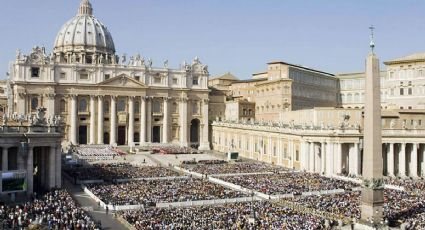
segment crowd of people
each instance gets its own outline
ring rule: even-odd
[[[90,161],[91,161],[111,160],[118,156],[125,154],[121,151],[119,151],[119,152],[110,146],[106,146],[108,147],[97,148],[99,147],[75,147],[75,151],[74,152],[79,159]]]
[[[179,176],[179,173],[173,171],[167,168],[155,166],[149,166],[137,167],[132,165],[128,163],[103,163],[101,164],[94,164],[87,167],[80,167],[64,168],[64,172],[68,174],[72,178],[80,180],[99,180],[110,181],[114,179],[126,179],[143,178],[162,177],[166,177]]]
[[[156,146],[151,148],[151,152],[154,154],[197,154],[198,152],[198,151],[192,148],[181,146],[166,145],[162,146]]]
[[[278,166],[274,166],[263,163],[239,162],[241,163],[225,163],[219,162],[221,163],[215,163],[190,165],[182,165],[185,169],[206,175],[223,174],[251,173],[277,172],[284,171],[284,168]]]
[[[92,218],[80,207],[74,201],[67,191],[63,190],[53,190],[40,198],[36,198],[32,201],[19,205],[13,205],[9,206],[5,205],[0,206],[0,213],[1,229],[26,229],[31,225],[37,225],[45,227],[49,229],[85,230],[95,230],[100,229],[100,225],[94,222]]]
[[[249,175],[222,177],[223,180],[249,189],[258,191],[269,195],[292,194],[300,194],[304,192],[319,191],[339,189],[350,190],[355,187],[359,187],[359,185],[354,183],[330,178],[323,177],[318,174],[297,172],[286,172],[282,173]]]
[[[425,226],[425,201],[422,196],[413,193],[391,189],[386,189],[384,192],[384,217],[391,226],[397,226],[402,223],[406,223],[413,229],[423,229]],[[327,195],[319,195],[291,198],[287,198],[287,200],[308,208],[331,213],[338,218],[360,219],[360,214],[361,192],[359,191]]]
[[[147,180],[113,184],[90,184],[86,186],[93,194],[106,203],[117,206],[128,205],[134,205],[155,206],[156,203],[164,203],[179,202],[203,200],[221,199],[243,197],[247,195],[237,191],[228,189],[220,185],[212,183],[207,180],[191,178],[187,178],[185,179],[161,180]]]
[[[301,213],[289,208],[270,202],[245,202],[243,203],[235,203],[216,206],[200,206],[181,208],[155,208],[121,212],[120,215],[138,230],[184,229],[213,229],[222,230],[226,229],[237,230],[258,230],[281,229],[295,230],[302,229],[331,229],[332,222],[321,217],[309,214]]]

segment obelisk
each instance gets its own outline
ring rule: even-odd
[[[382,146],[381,118],[380,81],[379,60],[374,52],[374,47],[375,47],[373,35],[374,26],[371,26],[371,44],[370,42],[371,51],[366,60],[365,101],[364,116],[364,141],[363,164],[363,183],[361,205],[361,219],[363,223],[374,226],[380,225],[383,218],[384,190],[383,185],[383,169]]]

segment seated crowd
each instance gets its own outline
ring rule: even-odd
[[[290,194],[301,194],[302,192],[319,191],[339,189],[350,190],[355,187],[359,187],[359,185],[351,182],[348,182],[330,178],[323,177],[318,174],[295,172],[287,172],[285,173],[281,173],[266,175],[268,174],[234,176],[226,177],[222,177],[223,180],[246,188],[251,190],[255,190],[269,195]]]
[[[121,152],[118,152],[114,149],[112,147],[108,146],[108,147],[99,148],[91,147],[75,147],[75,151],[74,152],[77,156],[79,159],[94,160],[106,160],[113,159],[117,156],[123,155],[124,153],[120,151]]]
[[[166,146],[156,146],[151,148],[151,152],[154,154],[196,154],[198,153],[197,150],[188,147],[180,146],[164,145]]]
[[[120,212],[120,215],[138,230],[187,229],[213,229],[222,230],[226,229],[237,230],[243,229],[249,230],[290,229],[288,230],[309,229],[330,229],[330,221],[325,221],[325,219],[314,215],[300,213],[286,207],[270,202],[245,202],[243,203],[235,203],[216,206],[199,206],[180,208],[155,208]],[[255,213],[255,219],[253,213],[253,209]]]
[[[412,229],[423,229],[425,226],[425,203],[423,197],[407,192],[389,189],[384,190],[384,213],[385,219],[389,222],[390,226],[396,226],[406,222]],[[360,206],[361,192],[349,192],[329,195],[309,196],[293,198],[288,198],[287,200],[303,206],[325,212],[331,213],[339,218],[360,219]]]
[[[206,200],[221,199],[243,197],[246,196],[243,193],[228,189],[220,185],[215,184],[205,180],[190,178],[185,179],[161,180],[151,180],[132,182],[113,184],[92,184],[87,186],[88,189],[101,200],[108,204],[117,205],[134,205],[155,206],[156,203],[163,203],[178,202],[202,200]]]
[[[94,222],[90,216],[78,206],[68,193],[64,190],[55,190],[46,194],[39,199],[37,197],[34,201],[25,203],[21,205],[6,206],[4,205],[0,207],[0,224],[1,229],[26,229],[31,225],[40,225],[52,229],[83,230],[93,230],[100,229],[100,226]]]
[[[207,164],[187,165],[182,165],[185,169],[206,175],[223,174],[251,173],[277,172],[286,170],[284,168],[263,163],[223,163],[221,162],[213,164],[211,163]]]
[[[163,167],[151,166],[137,167],[132,165],[128,163],[111,163],[107,164],[94,164],[89,167],[82,167],[64,168],[64,172],[65,172],[70,176],[75,179],[82,180],[104,180],[109,181],[115,179],[147,178],[158,177],[164,177],[179,176],[179,174],[169,169]]]

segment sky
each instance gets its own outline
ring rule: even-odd
[[[177,68],[184,60],[191,62],[197,55],[203,63],[208,65],[211,76],[215,76],[230,72],[241,79],[250,78],[253,73],[265,71],[267,62],[278,60],[301,65],[332,73],[361,72],[364,68],[364,60],[369,50],[369,25],[375,25],[376,52],[382,62],[414,53],[425,52],[425,0],[227,0],[91,0],[94,10],[94,15],[107,26],[113,37],[118,55],[124,53],[131,55],[139,53],[146,58],[152,58],[154,66],[162,67],[163,60],[167,59],[171,68]],[[28,54],[34,45],[44,45],[49,52],[53,47],[55,38],[62,25],[76,15],[80,0],[15,0],[1,1],[0,14],[0,79],[5,77],[10,61],[14,59],[17,48]]]

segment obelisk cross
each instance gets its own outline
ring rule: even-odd
[[[372,24],[369,28],[371,32],[370,37],[370,47],[373,54],[374,51],[375,44],[374,39],[374,32],[375,28]]]

